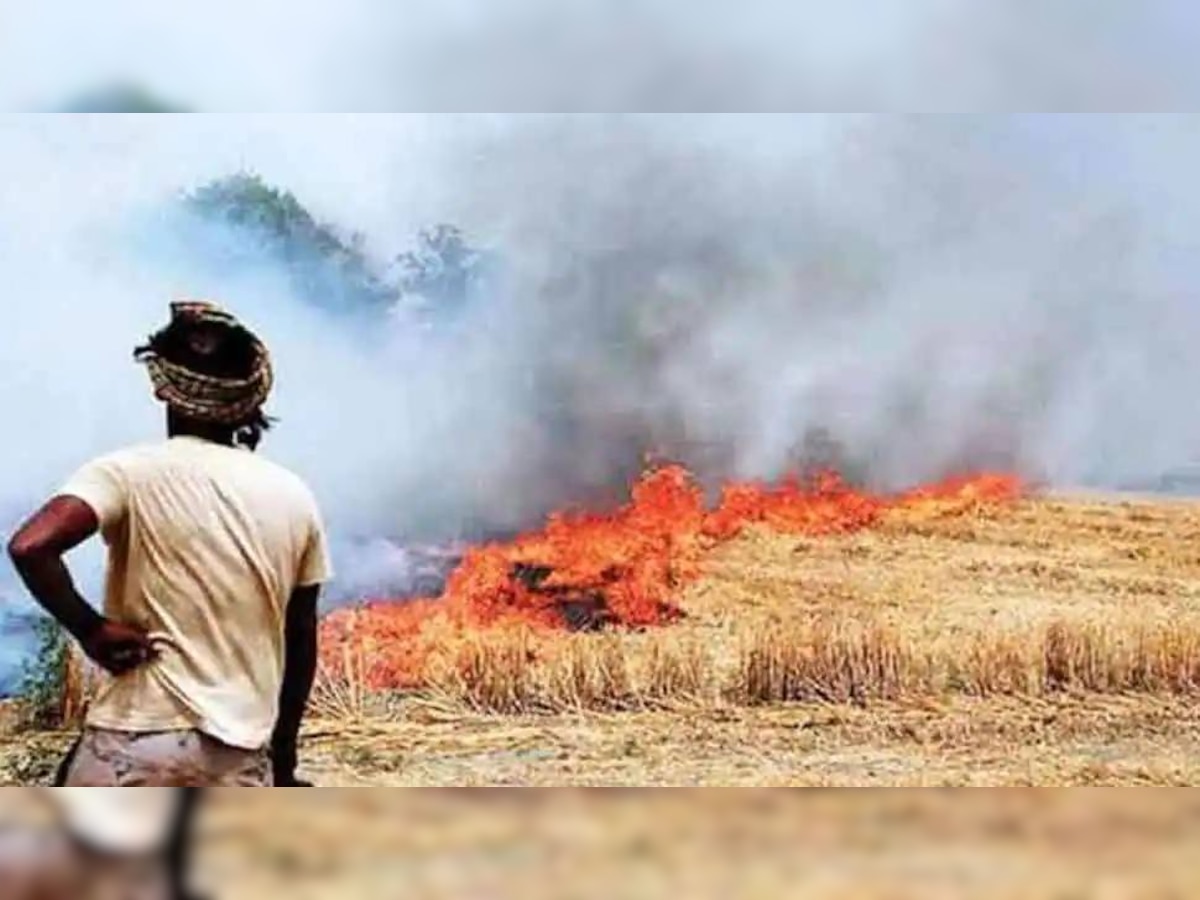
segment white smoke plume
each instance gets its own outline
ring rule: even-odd
[[[807,435],[821,431],[839,442],[874,480],[896,485],[978,466],[1006,466],[1054,483],[1119,485],[1147,480],[1194,459],[1200,446],[1200,423],[1183,412],[1200,364],[1189,349],[1197,324],[1190,263],[1196,183],[1185,174],[1200,135],[1192,117],[921,116],[917,117],[643,116],[526,118],[500,126],[460,169],[460,219],[514,250],[506,331],[496,333],[519,361],[554,383],[580,418],[565,459],[562,434],[547,431],[520,446],[527,458],[602,487],[619,473],[621,437],[695,448],[722,475],[775,476],[794,463]]]

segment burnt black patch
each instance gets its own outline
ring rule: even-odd
[[[585,592],[576,596],[558,599],[555,604],[570,631],[585,633],[599,632],[619,624],[616,617],[608,607],[606,598],[600,592]]]
[[[546,586],[555,571],[553,567],[534,563],[523,562],[513,565],[510,571],[511,577],[532,593],[545,600],[545,607],[553,610],[561,616],[564,626],[572,632],[595,633],[619,625],[619,621],[609,607],[606,595],[602,589],[591,589],[573,585],[557,586]]]
[[[553,567],[528,563],[516,563],[511,570],[511,575],[513,579],[519,582],[529,590],[535,592],[542,592],[544,584],[554,572]]]
[[[510,572],[511,577],[529,591],[545,601],[544,608],[557,612],[567,630],[579,633],[596,633],[620,627],[622,622],[609,605],[606,588],[619,582],[629,574],[624,567],[616,566],[609,567],[600,576],[601,586],[559,585],[547,586],[555,571],[553,567],[537,563],[523,562],[512,565]],[[657,611],[662,622],[676,622],[686,616],[678,607],[668,604],[660,604]]]

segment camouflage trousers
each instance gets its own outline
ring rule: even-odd
[[[0,829],[0,893],[5,900],[171,900],[170,880],[164,862],[159,858],[128,858],[108,856],[94,852],[73,841],[59,829],[28,829],[11,827]]]
[[[127,734],[87,728],[60,770],[57,784],[68,787],[122,787],[145,786],[170,787],[273,787],[273,772],[270,756],[266,750],[248,751],[228,746],[198,731],[186,731],[144,734]]]

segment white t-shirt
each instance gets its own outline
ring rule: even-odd
[[[295,588],[323,584],[331,575],[326,539],[316,501],[299,477],[256,454],[189,437],[178,437],[156,444],[128,449],[93,461],[76,473],[59,493],[86,501],[96,512],[109,553],[105,615],[149,631],[160,653],[158,660],[120,679],[104,677],[86,720],[90,727],[129,733],[198,729],[233,747],[257,751],[267,746],[274,729],[284,666],[286,605]]]

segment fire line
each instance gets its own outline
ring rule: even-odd
[[[687,617],[677,600],[683,589],[701,576],[706,555],[752,528],[813,537],[849,534],[871,528],[890,512],[936,517],[1011,502],[1023,494],[1023,484],[1015,475],[987,474],[949,480],[893,496],[874,495],[854,489],[836,475],[826,472],[807,479],[793,478],[774,485],[746,482],[726,485],[716,506],[707,508],[701,487],[687,469],[673,464],[647,472],[633,488],[630,502],[613,513],[602,515],[553,515],[543,529],[509,541],[470,548],[439,597],[406,601],[378,601],[330,615],[323,624],[323,660],[328,669],[338,670],[352,648],[360,648],[367,685],[376,689],[407,689],[421,686],[426,658],[434,645],[454,635],[516,625],[546,632],[649,628],[669,625]]]

